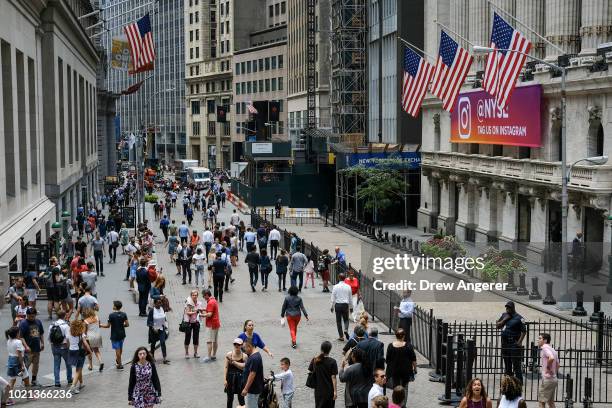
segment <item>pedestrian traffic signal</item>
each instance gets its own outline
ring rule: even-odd
[[[280,102],[276,101],[270,101],[269,104],[269,122],[277,122],[279,121],[280,111]]]
[[[227,112],[227,107],[225,106],[217,106],[217,122],[223,123],[227,122],[226,114]]]

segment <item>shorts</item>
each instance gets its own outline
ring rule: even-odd
[[[83,368],[85,360],[85,355],[81,355],[81,352],[78,350],[69,350],[69,356],[68,361],[71,366],[76,368],[79,369]]]
[[[550,401],[555,401],[555,397],[556,391],[558,385],[558,381],[555,377],[551,379],[543,379],[539,387],[538,394],[538,401],[541,403],[546,403]]]
[[[26,289],[26,294],[29,302],[35,302],[37,297],[37,294],[36,289]]]
[[[112,349],[114,350],[123,349],[124,338],[123,340],[113,341],[111,340]]]
[[[17,356],[9,356],[7,366],[7,377],[10,379],[14,379],[21,376],[21,377],[25,377],[28,375],[27,370],[26,370],[22,372],[22,368],[19,364],[19,361]]]
[[[207,328],[206,333],[207,331],[207,343],[216,343],[218,338],[218,333],[219,329],[215,329]]]

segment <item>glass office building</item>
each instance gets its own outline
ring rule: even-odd
[[[117,104],[118,113],[122,135],[147,129],[150,135],[148,141],[153,144],[147,146],[150,158],[155,158],[170,165],[175,159],[186,158],[185,109],[184,60],[184,14],[183,0],[100,0],[101,16],[106,22],[100,36],[101,43],[108,55],[108,90],[117,94],[144,79],[143,86],[133,94],[119,97]],[[124,35],[123,27],[145,15],[149,12],[156,53],[155,66],[154,70],[132,75],[110,66],[112,39]]]

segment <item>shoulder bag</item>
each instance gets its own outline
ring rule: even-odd
[[[312,363],[313,367],[313,371],[309,372],[307,376],[306,384],[306,387],[314,389],[316,386],[316,381],[315,366],[316,364],[313,358]]]
[[[190,324],[190,323],[184,320],[185,316],[185,312],[184,311],[183,316],[181,321],[179,324],[179,332],[186,332]]]

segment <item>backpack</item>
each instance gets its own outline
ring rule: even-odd
[[[147,268],[147,272],[148,276],[150,282],[154,282],[156,280],[157,276],[157,272],[154,266],[152,265]]]
[[[61,326],[57,324],[54,324],[51,328],[49,334],[49,338],[51,342],[54,346],[58,346],[58,347],[62,345],[65,339]]]

